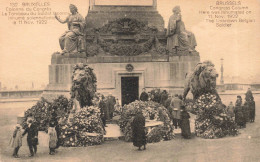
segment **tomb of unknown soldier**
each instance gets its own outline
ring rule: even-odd
[[[122,105],[130,103],[138,99],[144,87],[149,91],[156,88],[164,89],[173,94],[176,93],[183,94],[185,76],[191,72],[200,60],[199,54],[195,49],[196,43],[195,36],[190,32],[186,30],[183,21],[177,21],[180,16],[180,7],[173,8],[173,15],[170,17],[168,26],[165,28],[164,20],[157,10],[157,2],[154,0],[152,5],[148,6],[138,6],[96,5],[94,1],[91,1],[89,11],[85,19],[78,13],[68,21],[76,20],[77,23],[68,27],[72,32],[66,32],[60,37],[59,41],[61,46],[62,52],[57,52],[52,55],[51,62],[49,66],[49,82],[42,96],[49,100],[53,99],[60,95],[70,96],[70,89],[72,82],[71,78],[75,64],[82,63],[86,64],[92,68],[97,78],[97,92],[101,93],[105,95],[111,94],[117,98]],[[64,23],[60,18],[56,17],[59,22]]]
[[[246,93],[236,91],[219,93],[217,85],[218,71],[215,65],[216,60],[199,60],[204,50],[209,52],[207,57],[212,59],[222,56],[215,50],[210,51],[206,49],[220,45],[206,46],[197,51],[197,39],[218,42],[217,36],[221,37],[221,32],[210,27],[207,30],[202,21],[203,17],[198,17],[201,11],[196,13],[197,9],[201,8],[201,4],[191,5],[185,1],[178,6],[174,6],[177,1],[169,2],[166,7],[160,4],[157,11],[157,0],[107,0],[110,5],[102,4],[105,0],[89,0],[88,11],[86,15],[81,15],[81,11],[73,4],[64,3],[70,13],[67,17],[59,17],[61,12],[53,12],[54,24],[65,27],[65,31],[56,30],[60,37],[54,35],[56,42],[60,47],[59,51],[47,55],[52,59],[49,68],[49,82],[43,91],[33,90],[17,91],[3,91],[7,100],[1,104],[2,123],[0,155],[0,161],[10,161],[10,158],[19,158],[29,161],[52,161],[56,160],[71,161],[242,161],[259,161],[258,149],[259,133],[259,119],[254,117],[260,112],[256,105],[260,100],[260,93],[253,91],[249,87]],[[185,24],[195,24],[196,29],[200,29],[204,31],[196,34],[185,28]],[[172,9],[167,21],[160,15],[167,12],[157,12],[168,7]],[[221,68],[220,83],[224,85],[224,75],[223,59],[221,59]],[[185,16],[195,20],[183,22],[181,10],[185,11]],[[20,100],[14,100],[16,92],[20,92]],[[218,53],[218,57],[210,57],[210,53]],[[218,35],[212,39],[212,32]],[[85,0],[76,5],[85,4]],[[230,42],[234,38],[223,41]],[[120,4],[110,4],[115,1]],[[60,8],[60,2],[55,5]],[[145,5],[144,1],[151,1]],[[211,36],[207,38],[206,33]]]
[[[63,33],[59,39],[61,51],[53,54],[49,71],[49,83],[43,94],[43,98],[34,106],[25,112],[25,118],[30,117],[33,112],[41,131],[47,130],[48,123],[53,121],[59,124],[61,145],[67,147],[73,147],[95,145],[102,144],[105,138],[116,138],[123,137],[125,141],[133,141],[134,146],[145,149],[146,142],[150,143],[159,142],[163,140],[170,140],[174,138],[174,129],[185,128],[186,132],[182,132],[183,138],[191,138],[191,133],[189,120],[190,116],[184,107],[189,103],[185,102],[189,90],[193,96],[192,109],[197,116],[194,123],[196,136],[204,138],[220,138],[229,135],[236,136],[238,132],[235,122],[230,116],[226,115],[226,110],[216,90],[216,79],[218,75],[213,63],[209,61],[200,62],[199,53],[194,49],[197,45],[195,35],[186,29],[182,19],[180,6],[176,6],[172,9],[173,14],[170,18],[166,30],[162,17],[156,9],[156,1],[150,6],[117,6],[97,5],[93,2],[85,19],[79,14],[75,5],[69,5],[71,14],[64,20],[55,15],[56,20],[62,23],[67,23],[69,30]],[[168,93],[175,94],[175,98],[168,98]],[[151,90],[150,97],[143,89]],[[148,96],[141,99],[141,93]],[[183,94],[183,98],[177,94]],[[164,89],[161,93],[159,89]],[[186,124],[182,124],[186,119]]]

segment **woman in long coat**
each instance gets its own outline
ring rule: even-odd
[[[146,148],[146,143],[145,126],[145,118],[140,110],[136,115],[133,120],[132,126],[133,134],[133,145],[139,148],[138,150],[141,150],[141,147],[144,146],[144,151]]]
[[[249,102],[247,101],[245,101],[243,108],[243,114],[246,122],[249,122],[249,112],[250,114],[249,109]]]
[[[181,133],[184,138],[189,139],[191,138],[190,121],[189,120],[190,116],[188,112],[186,110],[185,106],[181,106],[182,111],[181,114]]]
[[[11,138],[10,143],[11,147],[13,147],[14,148],[13,155],[16,159],[17,158],[19,157],[18,154],[19,149],[22,145],[22,134],[20,125],[16,125],[16,127]]]
[[[51,122],[49,128],[48,128],[49,144],[49,148],[50,152],[49,153],[50,155],[54,155],[55,151],[55,149],[57,146],[58,139],[56,130],[55,129],[55,123],[53,122]]]
[[[233,101],[231,101],[227,108],[227,114],[232,118],[235,116],[234,111],[234,106],[232,102]]]

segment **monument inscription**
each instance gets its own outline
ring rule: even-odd
[[[6,17],[8,21],[12,22],[12,24],[16,25],[46,25],[51,21],[55,19],[53,15],[54,15],[54,13],[57,15],[68,15],[68,12],[54,12],[52,9],[52,3],[49,1],[33,1],[35,2],[24,0],[26,1],[13,1],[11,2],[7,5],[0,8],[0,16]]]
[[[250,7],[248,7],[246,3],[242,1],[235,0],[233,1],[212,1],[212,4],[208,6],[209,7],[205,10],[200,10],[198,11],[200,15],[205,15],[205,22],[212,24],[214,24],[219,28],[227,27],[231,27],[234,25],[232,24],[241,23],[247,23],[245,24],[251,23],[255,23],[256,21],[253,17],[254,12],[252,11]]]

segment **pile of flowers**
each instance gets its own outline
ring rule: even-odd
[[[49,123],[50,119],[51,121],[52,115],[53,113],[57,114],[57,118],[60,118],[68,116],[68,112],[72,109],[72,101],[68,100],[67,98],[63,96],[59,96],[58,98],[54,99],[54,101],[52,102],[48,102],[46,99],[42,98],[33,106],[25,111],[24,116],[26,120],[29,117],[33,117],[38,126],[39,131],[47,131]],[[26,125],[26,121],[25,119],[22,125],[24,126]]]
[[[43,98],[37,102],[37,103],[30,108],[25,111],[24,114],[25,119],[26,119],[29,117],[33,117],[38,126],[38,129],[41,131],[43,131],[47,129],[48,123],[50,119],[51,115],[50,108],[51,107],[50,104],[52,104]],[[22,124],[24,128],[26,125],[26,120],[24,120],[23,124]]]
[[[71,122],[69,118],[65,123],[61,124],[61,132],[60,136],[61,140],[61,145],[67,147],[77,147],[95,145],[101,144],[103,141],[103,136],[105,132],[104,129],[102,122],[100,118],[100,110],[98,107],[92,106],[88,106],[90,107],[85,107],[81,109],[78,113],[74,114],[73,119],[72,117]]]
[[[173,130],[170,119],[168,115],[168,110],[161,105],[155,102],[151,101],[146,102],[140,101],[136,101],[124,106],[122,112],[121,117],[119,121],[119,125],[124,135],[125,139],[125,141],[132,141],[132,130],[131,126],[134,118],[138,111],[141,109],[146,120],[162,121],[163,125],[155,127],[153,127],[149,132],[147,127],[147,142],[151,143],[154,142],[158,142],[162,140],[170,140],[174,137]]]
[[[220,99],[216,94],[207,93],[202,95],[194,102],[193,108],[197,115],[195,122],[195,132],[198,137],[207,138],[220,138],[225,136],[230,135],[234,136],[238,134],[238,130],[234,120],[229,116],[227,115],[225,105],[223,105]]]

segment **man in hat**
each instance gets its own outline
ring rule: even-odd
[[[143,91],[140,96],[140,100],[143,101],[148,101],[148,97],[149,97],[147,93],[146,94],[146,90],[147,89],[143,88]]]
[[[28,121],[28,125],[23,134],[21,135],[23,136],[28,133],[27,138],[27,142],[29,147],[30,153],[30,157],[34,156],[37,152],[38,138],[38,129],[36,123],[33,123],[33,120],[29,119]]]

